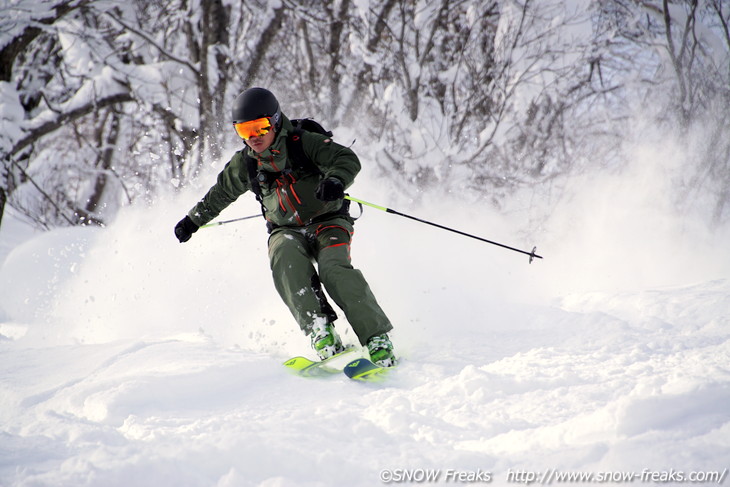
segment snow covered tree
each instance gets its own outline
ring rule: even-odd
[[[228,132],[223,129],[231,96],[241,90],[245,79],[255,79],[260,63],[255,60],[266,52],[272,30],[251,32],[252,26],[258,25],[245,5],[234,7],[221,1],[183,0],[162,5],[139,1],[121,4],[101,1],[17,0],[3,7],[0,43],[3,70],[0,88],[3,109],[0,147],[3,157],[3,184],[10,203],[40,225],[104,223],[121,203],[148,199],[160,188],[171,182],[178,187],[199,172],[205,161],[219,159]],[[272,25],[278,24],[278,8],[247,4]],[[255,40],[240,44],[242,37]]]
[[[379,162],[385,174],[410,180],[416,193],[432,186],[470,188],[474,198],[490,197],[496,204],[517,186],[538,183],[573,169],[583,147],[591,138],[595,124],[577,120],[594,100],[607,92],[591,77],[593,57],[590,31],[591,4],[578,8],[565,6],[563,2],[513,2],[464,0],[444,2],[405,0],[382,0],[353,15],[352,48],[359,59],[353,60],[354,84],[368,83],[369,89],[350,100],[346,114],[364,106],[372,118],[371,127],[394,127],[381,133],[373,130],[371,137],[381,142]]]
[[[241,91],[256,84],[274,90],[289,116],[314,116],[330,127],[348,126],[360,132],[368,145],[362,154],[375,159],[384,177],[410,183],[399,187],[413,195],[434,188],[467,190],[473,200],[486,199],[497,205],[517,187],[551,185],[560,176],[594,166],[611,165],[619,156],[615,149],[635,105],[649,101],[654,116],[694,142],[698,158],[684,178],[684,199],[712,196],[716,222],[726,218],[730,183],[730,80],[730,7],[721,0],[608,0],[568,3],[557,0],[391,0],[283,1],[173,0],[162,5],[147,1],[111,2],[100,0],[9,0],[0,7],[0,151],[3,163],[0,180],[7,203],[44,227],[107,222],[120,205],[152,200],[159,191],[188,184],[209,165],[227,157],[227,149],[241,143],[230,129],[230,103]]]
[[[0,75],[0,99],[3,107],[0,119],[0,151],[3,161],[2,183],[6,190],[9,203],[43,226],[51,226],[63,222],[71,224],[96,221],[93,212],[103,198],[100,194],[89,194],[95,190],[103,192],[107,182],[90,176],[86,168],[77,164],[78,152],[93,152],[94,164],[101,164],[103,169],[105,157],[94,139],[114,140],[114,134],[105,136],[80,129],[78,122],[86,117],[106,117],[106,111],[132,99],[128,88],[123,81],[102,64],[94,66],[90,61],[99,56],[104,49],[104,33],[95,29],[86,13],[91,1],[41,1],[17,0],[2,7],[0,50],[2,69]],[[109,130],[113,133],[119,126],[112,123]]]
[[[730,104],[730,4],[721,0],[614,0],[609,2],[600,2],[597,10],[595,44],[601,46],[602,75],[617,81],[620,91],[620,102],[613,105],[612,109],[623,112],[625,118],[633,116],[632,107],[642,106],[644,115],[649,117],[670,136],[682,141],[689,154],[686,166],[676,177],[680,183],[675,188],[674,200],[680,206],[699,204],[713,207],[711,218],[717,224],[728,219],[727,207],[730,202],[730,116],[727,108]]]

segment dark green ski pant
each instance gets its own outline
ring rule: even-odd
[[[350,258],[350,246],[353,229],[352,224],[345,217],[336,217],[325,221],[298,228],[280,227],[273,230],[269,239],[269,256],[275,287],[303,331],[309,335],[314,324],[331,322],[337,318],[322,292],[322,284],[329,295],[343,312],[362,346],[373,336],[388,332],[392,329],[391,323],[377,302],[361,272],[352,266]]]

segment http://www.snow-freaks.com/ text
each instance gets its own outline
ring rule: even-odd
[[[611,484],[635,483],[652,484],[723,484],[729,472],[727,468],[721,471],[690,471],[670,469],[666,470],[653,470],[646,468],[640,471],[604,471],[600,472],[566,471],[550,468],[540,471],[510,468],[504,475],[497,476],[488,470],[477,469],[471,470],[414,468],[410,469],[393,468],[380,470],[379,477],[381,482],[387,484],[439,484],[489,484],[494,482],[503,483],[548,485],[570,483],[582,484],[586,483]]]

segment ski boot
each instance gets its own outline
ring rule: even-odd
[[[324,324],[316,324],[312,327],[311,338],[312,347],[315,351],[321,360],[326,359],[344,351],[345,349],[339,336],[335,330],[334,325],[330,323]]]
[[[396,365],[396,359],[393,350],[393,345],[387,334],[382,334],[371,337],[367,342],[367,348],[373,363],[381,367],[391,367]]]

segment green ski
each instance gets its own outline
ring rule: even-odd
[[[355,380],[366,382],[380,382],[384,381],[388,373],[393,367],[382,367],[375,364],[369,360],[364,358],[360,358],[350,362],[344,367],[343,371],[348,378]]]
[[[284,366],[297,375],[304,377],[322,377],[334,375],[342,372],[341,361],[342,357],[358,349],[355,347],[351,347],[340,353],[321,361],[314,361],[302,356],[293,357],[284,362]]]

